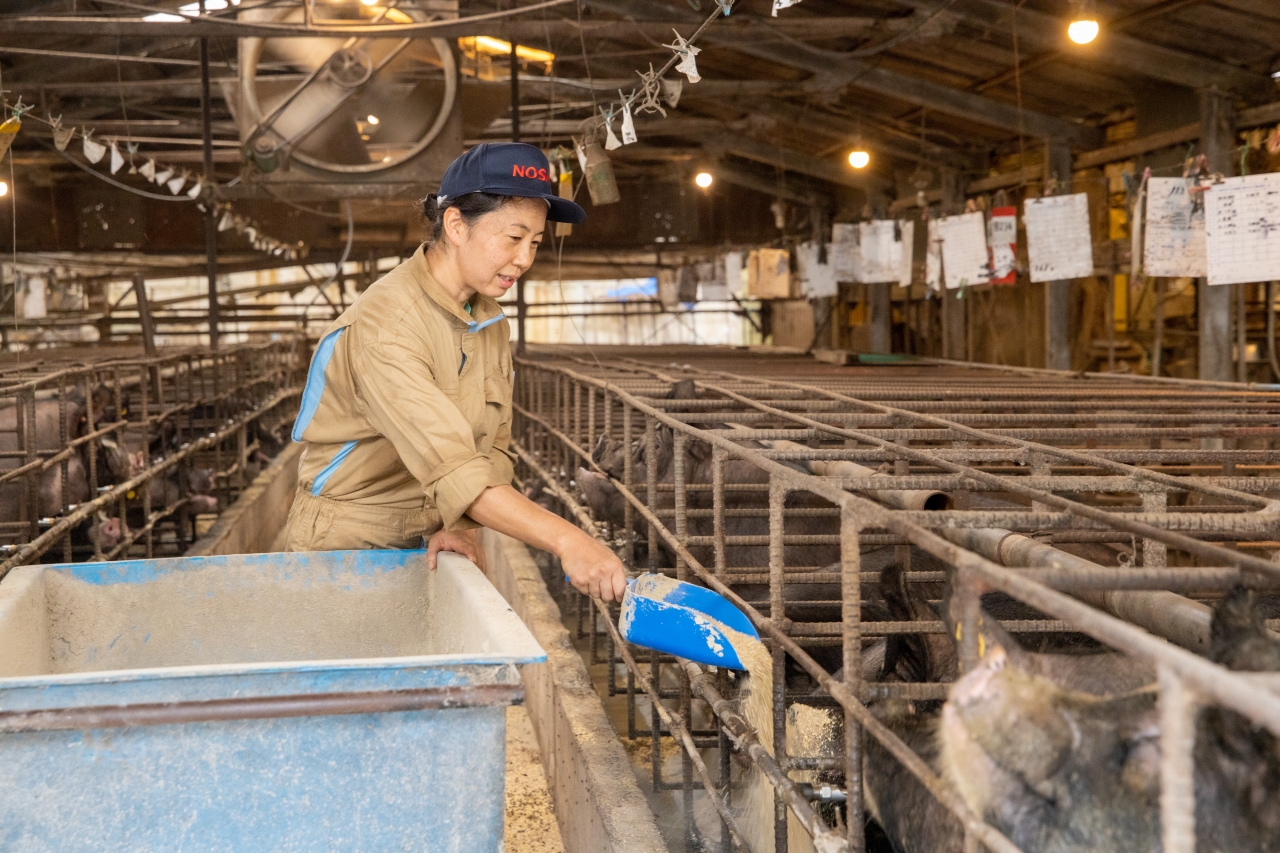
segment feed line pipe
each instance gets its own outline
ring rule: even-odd
[[[1184,647],[1203,653],[1208,651],[1211,608],[1170,591],[1071,590],[1072,595],[1102,610],[1160,635]],[[1090,572],[1110,571],[1105,567],[1013,531],[995,528],[941,529],[935,531],[959,545],[1008,567],[1064,568]],[[944,492],[927,490],[863,491],[867,496],[889,506],[914,510],[937,510],[950,508],[952,498]],[[819,476],[883,476],[876,471],[854,463],[811,460],[806,462],[811,472]],[[759,442],[776,449],[805,450],[805,446],[785,439]]]

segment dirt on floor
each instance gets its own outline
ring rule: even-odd
[[[522,706],[512,706],[507,709],[507,751],[504,853],[565,853],[558,825],[554,814],[537,741],[526,709]]]

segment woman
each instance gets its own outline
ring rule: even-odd
[[[414,255],[371,286],[324,333],[312,361],[292,438],[308,443],[300,463],[299,489],[288,520],[287,545],[291,551],[419,547],[427,539],[430,567],[439,551],[455,551],[477,561],[476,526],[486,526],[558,556],[569,579],[579,591],[604,600],[620,600],[626,586],[622,564],[608,548],[565,520],[536,505],[510,486],[514,457],[509,448],[512,405],[512,367],[509,326],[496,301],[531,267],[547,221],[582,222],[586,214],[579,206],[552,193],[547,159],[537,147],[516,143],[488,143],[474,147],[447,168],[439,191],[422,202],[430,238]]]

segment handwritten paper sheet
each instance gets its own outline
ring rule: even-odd
[[[1026,199],[1025,222],[1032,282],[1058,281],[1086,277],[1093,274],[1092,242],[1089,223],[1087,193]]]
[[[987,225],[987,233],[991,259],[991,284],[1007,285],[1016,283],[1016,207],[992,207],[992,213]]]
[[[1205,192],[1207,276],[1210,285],[1265,281],[1280,279],[1280,173],[1266,173],[1250,176],[1225,179],[1222,183],[1213,185]]]
[[[839,293],[835,268],[830,262],[832,244],[827,244],[828,254],[826,263],[820,262],[820,245],[813,242],[807,242],[797,246],[796,253],[797,264],[801,282],[801,294],[806,298],[821,298],[835,296]]]
[[[1207,275],[1205,216],[1203,206],[1193,205],[1192,181],[1181,178],[1165,178],[1151,177],[1147,181],[1145,232],[1143,263],[1145,274],[1154,277],[1202,277]]]
[[[926,287],[932,291],[940,291],[942,287],[942,266],[941,239],[938,232],[938,220],[928,220],[926,252]]]
[[[852,282],[858,281],[861,262],[861,256],[859,242],[859,225],[850,223],[837,223],[832,225],[832,242],[829,249],[837,281]]]
[[[861,266],[859,280],[864,283],[875,283],[896,282],[900,276],[902,249],[902,243],[896,222],[892,220],[877,220],[860,223]]]
[[[914,221],[907,220],[899,223],[899,227],[901,239],[901,255],[897,283],[904,287],[909,287],[912,282],[913,273],[914,231]]]
[[[937,220],[937,231],[941,244],[942,262],[945,284],[948,289],[955,289],[987,283],[990,271],[989,266],[984,217],[980,211],[956,216],[946,217]]]

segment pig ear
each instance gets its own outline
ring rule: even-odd
[[[700,461],[704,461],[710,458],[712,454],[712,448],[709,442],[699,439],[694,439],[689,442],[688,449],[690,456]]]

